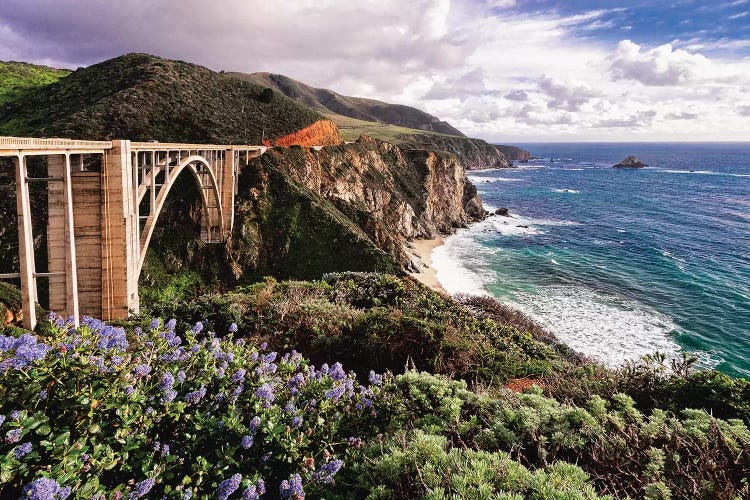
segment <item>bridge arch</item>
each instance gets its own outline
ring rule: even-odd
[[[165,182],[155,197],[153,206],[140,235],[140,252],[136,276],[140,276],[150,241],[166,200],[175,182],[174,182],[184,170],[189,170],[197,183],[202,205],[201,219],[207,219],[201,221],[202,226],[208,228],[209,234],[212,227],[218,227],[219,236],[224,233],[224,220],[222,206],[222,194],[216,174],[209,160],[203,156],[191,155],[179,161],[177,165],[169,168],[169,181]],[[155,178],[161,171],[151,170],[146,178],[147,184],[156,182]]]

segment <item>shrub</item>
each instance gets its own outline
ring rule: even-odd
[[[283,496],[304,490],[316,495],[328,488],[339,469],[348,438],[368,437],[375,413],[372,404],[377,387],[362,387],[338,364],[314,369],[296,351],[281,355],[227,336],[222,340],[204,332],[198,323],[181,338],[173,329],[176,322],[153,321],[149,328],[129,332],[89,318],[77,330],[58,318],[47,335],[0,336],[0,432],[4,439],[0,447],[0,497],[32,496],[37,489],[54,489],[87,498],[104,495],[116,497],[210,495],[226,498],[233,492],[268,490]]]

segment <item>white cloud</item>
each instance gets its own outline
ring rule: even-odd
[[[620,9],[600,9],[567,16],[550,11],[518,14],[515,0],[364,0],[358,3],[341,0],[297,0],[293,2],[269,2],[262,0],[180,0],[121,0],[113,3],[96,0],[4,0],[0,15],[0,59],[17,59],[74,68],[128,52],[143,52],[200,63],[216,70],[265,71],[285,74],[310,84],[350,94],[417,106],[450,122],[467,134],[504,142],[524,140],[680,140],[745,139],[750,135],[750,60],[722,59],[732,50],[750,47],[746,39],[709,40],[699,32],[694,39],[648,48],[626,39],[614,47],[590,38],[595,29],[627,30],[629,26],[617,26]]]

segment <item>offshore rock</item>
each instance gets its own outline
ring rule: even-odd
[[[619,163],[613,166],[613,168],[631,168],[633,169],[649,167],[649,165],[643,162],[637,157],[632,154]]]

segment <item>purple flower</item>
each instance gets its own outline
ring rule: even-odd
[[[265,403],[270,403],[274,401],[275,397],[273,385],[268,383],[265,383],[256,390],[255,395],[261,399],[267,402]]]
[[[172,318],[165,324],[165,327],[169,330],[174,330],[174,329],[176,326],[176,319]]]
[[[292,420],[292,425],[295,429],[299,429],[302,425],[303,421],[303,418],[300,416],[295,416]]]
[[[329,374],[333,379],[337,381],[346,378],[346,374],[342,367],[341,363],[337,362],[331,368]]]
[[[130,493],[128,497],[130,499],[136,499],[141,498],[148,494],[155,484],[155,479],[150,478],[136,484],[134,488]]]
[[[345,391],[346,387],[343,385],[339,385],[334,387],[325,393],[325,397],[330,400],[334,401],[338,401],[343,395]]]
[[[176,380],[180,383],[184,382],[186,379],[186,374],[183,370],[179,370],[177,374]]]
[[[2,425],[6,419],[6,416],[4,415],[0,415],[0,426],[2,426]]]
[[[327,463],[322,466],[319,471],[313,473],[313,481],[320,482],[320,483],[329,484],[333,482],[333,476],[340,470],[343,465],[343,461],[339,460],[334,460]]]
[[[134,389],[132,385],[128,385],[124,390],[125,394],[128,396],[132,395],[134,393]]]
[[[371,384],[376,385],[380,385],[382,381],[382,375],[380,375],[376,374],[372,369],[369,373],[369,375],[368,379]]]
[[[254,439],[252,435],[247,435],[243,437],[241,441],[241,445],[243,449],[248,449],[252,447],[254,443]]]
[[[32,446],[33,445],[29,442],[27,442],[23,444],[18,446],[14,451],[14,455],[16,459],[19,459],[31,452]]]
[[[289,480],[282,480],[280,487],[280,492],[281,498],[296,498],[298,499],[306,497],[302,485],[302,480],[299,474],[294,474],[289,477]]]
[[[259,427],[261,423],[261,421],[260,417],[256,415],[257,416],[254,416],[250,423],[249,427],[251,431],[251,432],[255,433]]]
[[[236,387],[233,390],[231,394],[231,398],[233,399],[237,399],[241,395],[244,390],[244,386],[245,385],[241,384]]]
[[[129,346],[126,336],[125,330],[120,327],[104,326],[100,333],[100,338],[97,344],[98,349],[109,350],[115,349],[124,350]]]
[[[150,330],[156,330],[158,329],[160,325],[160,321],[159,318],[153,318],[151,321],[150,326]]]
[[[70,487],[61,488],[57,481],[46,477],[42,477],[35,480],[23,488],[21,494],[21,499],[34,500],[63,500],[69,496],[71,491]]]
[[[43,400],[47,400],[48,396],[48,392],[46,389],[42,389],[44,390],[40,391],[39,396],[38,394],[39,399]]]
[[[257,492],[257,489],[255,485],[249,485],[244,491],[242,495],[242,500],[258,500],[259,496]]]
[[[202,322],[199,321],[195,323],[196,324],[192,327],[192,331],[197,334],[198,333],[199,333],[203,330],[204,326],[203,326]]]
[[[229,496],[233,493],[239,488],[242,478],[241,474],[237,473],[230,478],[221,482],[217,489],[217,498],[220,500],[227,500]]]
[[[21,415],[21,411],[17,410],[13,410],[9,415],[12,420],[17,421],[20,419]]]
[[[170,389],[163,394],[161,398],[161,402],[164,403],[169,403],[173,401],[176,397],[177,396],[177,392],[173,390]]]
[[[175,380],[173,375],[169,372],[162,373],[160,384],[160,389],[165,392],[171,390],[174,384]]]
[[[190,403],[197,404],[206,394],[206,390],[205,386],[201,386],[201,387],[198,391],[194,391],[189,393],[185,395],[185,400]]]
[[[161,457],[163,458],[169,455],[170,447],[168,444],[163,444],[161,448]]]
[[[191,499],[193,495],[192,490],[188,489],[187,489],[183,492],[182,499],[183,500],[189,500]]]
[[[135,376],[139,377],[143,377],[149,374],[151,370],[151,366],[144,364],[140,364],[135,367],[133,371],[134,371]]]
[[[229,331],[230,333],[234,333],[238,331],[238,327],[236,323],[233,322],[229,327]]]
[[[263,357],[263,361],[267,363],[273,363],[275,360],[277,356],[277,352],[272,352]]]
[[[257,490],[259,495],[264,495],[266,492],[266,488],[264,480],[261,478],[259,478],[256,483]]]
[[[7,432],[6,435],[5,441],[9,444],[13,444],[17,443],[20,439],[21,435],[21,429],[14,429]]]
[[[232,377],[233,382],[238,382],[242,381],[245,377],[246,373],[245,369],[240,368],[236,371]]]

